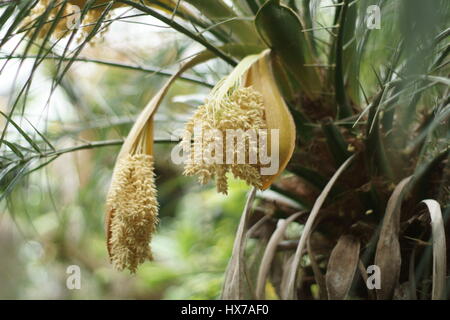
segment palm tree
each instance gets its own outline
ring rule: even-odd
[[[450,7],[448,1],[395,0],[391,1],[343,0],[318,1],[312,0],[218,0],[210,1],[188,0],[113,0],[10,0],[0,2],[1,49],[15,40],[17,45],[0,59],[10,61],[33,61],[31,72],[4,112],[5,126],[0,144],[2,149],[0,172],[1,199],[8,197],[16,184],[31,172],[39,170],[62,154],[81,149],[123,144],[121,140],[103,141],[65,149],[55,149],[46,134],[31,135],[14,119],[24,111],[35,71],[45,61],[54,60],[52,91],[63,85],[68,71],[76,61],[100,63],[132,69],[140,68],[115,62],[84,59],[81,52],[100,37],[108,26],[121,19],[116,9],[156,19],[204,48],[174,73],[163,69],[149,70],[165,76],[173,76],[149,104],[151,111],[140,122],[141,127],[153,127],[153,113],[170,87],[178,80],[194,82],[210,88],[211,84],[189,70],[215,58],[222,71],[228,72],[246,57],[270,50],[269,61],[279,90],[295,124],[295,144],[286,169],[271,183],[270,191],[250,192],[238,229],[232,256],[226,273],[222,296],[226,299],[265,298],[266,291],[273,288],[280,299],[417,299],[448,299],[450,286],[447,263],[449,200],[449,119],[450,111],[448,68]],[[12,126],[29,145],[25,148],[5,134]],[[302,230],[296,237],[287,237],[286,230],[295,224]],[[256,246],[245,246],[249,239],[255,240]],[[267,75],[261,78],[262,82],[271,81]]]

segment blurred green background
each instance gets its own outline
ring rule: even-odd
[[[160,208],[160,223],[152,244],[155,260],[142,265],[135,275],[113,270],[108,260],[103,223],[105,208],[105,200],[119,144],[63,154],[49,165],[26,176],[14,185],[14,189],[7,199],[1,202],[0,229],[0,299],[211,299],[219,296],[224,274],[231,252],[235,233],[244,204],[248,186],[236,181],[232,181],[229,197],[217,194],[213,185],[200,187],[194,179],[182,176],[182,166],[175,166],[169,158],[173,143],[164,143],[156,145],[156,169]],[[112,67],[97,63],[76,62],[47,102],[51,84],[57,64],[49,58],[38,70],[28,96],[26,111],[15,120],[33,137],[39,138],[39,133],[44,131],[57,149],[85,144],[91,141],[113,141],[125,137],[136,116],[167,78],[148,71],[144,72],[122,67]],[[86,48],[81,56],[93,60],[113,61],[125,65],[144,66],[157,71],[162,65],[169,73],[175,70],[182,58],[196,52],[198,48],[187,42],[173,31],[162,26],[121,23],[117,22],[103,38]],[[156,139],[169,140],[175,129],[183,127],[183,123],[201,102],[210,89],[207,85],[181,80],[174,85],[156,117]],[[16,82],[20,85],[31,71],[27,60],[22,64],[11,60],[2,74],[0,96],[3,106],[19,85],[11,85],[13,78],[18,75]],[[195,70],[190,76],[206,83],[214,83],[230,69],[221,62],[212,61]],[[78,265],[81,270],[81,290],[70,290],[66,287],[67,269],[71,265]],[[11,127],[8,133],[10,140],[17,134],[17,144],[25,147],[28,143]],[[35,165],[51,159],[37,159]],[[51,150],[44,143],[43,150]]]

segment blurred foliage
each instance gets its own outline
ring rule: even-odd
[[[53,33],[64,19],[61,10],[70,0],[50,1],[46,9],[24,26],[38,0],[0,2],[0,124],[3,128],[0,143],[0,256],[0,298],[167,298],[218,299],[248,187],[234,180],[228,198],[216,194],[212,187],[199,187],[194,180],[182,176],[180,169],[169,161],[174,129],[181,128],[210,90],[243,57],[270,47],[277,80],[297,124],[297,147],[286,174],[264,195],[259,194],[248,229],[247,260],[248,282],[255,284],[263,253],[280,222],[303,208],[310,216],[296,218],[273,251],[274,255],[263,291],[267,298],[327,298],[326,285],[333,286],[333,272],[345,272],[347,284],[338,297],[373,298],[359,275],[354,277],[358,262],[364,266],[381,261],[392,278],[392,290],[380,298],[402,298],[401,288],[408,287],[409,298],[430,299],[434,274],[428,213],[418,207],[423,199],[436,199],[442,207],[441,235],[449,226],[449,59],[449,2],[445,0],[297,0],[131,1],[84,1],[83,16],[92,9],[100,19],[83,27],[81,38],[77,30],[67,30],[66,37],[54,39]],[[103,229],[104,201],[118,149],[137,115],[183,61],[195,55],[202,61],[174,82],[155,117],[156,169],[161,222],[154,242],[155,262],[144,264],[135,276],[113,271],[108,263]],[[73,263],[82,267],[82,290],[73,292],[65,288],[66,268]],[[367,6],[377,4],[382,12],[381,30],[366,27]],[[396,246],[386,255],[378,254],[380,232]],[[338,174],[352,153],[354,162],[337,182]],[[303,281],[281,282],[287,273]],[[405,192],[403,183],[410,175],[415,177]],[[433,298],[449,296],[449,278],[446,289]],[[338,251],[347,240],[352,250]],[[309,240],[304,249],[299,244],[299,237]],[[441,284],[447,280],[441,268]],[[335,270],[328,269],[332,256]],[[51,10],[58,18],[48,20]]]
[[[218,297],[223,282],[223,272],[230,256],[235,232],[247,189],[247,185],[233,180],[230,196],[226,197],[216,193],[214,187],[193,189],[185,186],[195,185],[172,168],[165,167],[164,162],[156,163],[157,172],[165,177],[166,182],[157,182],[161,186],[159,196],[161,208],[159,229],[152,244],[156,260],[142,266],[135,276],[113,270],[108,262],[103,230],[104,201],[99,201],[99,195],[105,194],[112,166],[108,163],[110,152],[100,149],[91,153],[89,161],[81,160],[84,155],[71,159],[65,156],[56,161],[43,172],[35,174],[28,182],[12,194],[9,200],[15,221],[10,221],[7,215],[2,217],[1,234],[7,237],[2,243],[2,267],[7,270],[0,272],[0,298],[36,298],[115,299],[119,298],[132,299],[212,299]],[[80,265],[82,275],[81,290],[66,290],[66,268],[70,265]],[[79,175],[89,174],[84,183],[76,187]],[[63,183],[49,184],[62,176],[66,176]],[[77,167],[70,168],[71,162],[77,163]],[[73,179],[67,177],[72,174]]]
[[[170,162],[171,132],[183,126],[187,114],[194,112],[194,105],[204,98],[208,88],[189,81],[181,81],[173,86],[156,119],[156,137],[167,142],[156,146],[156,152],[161,155],[156,159],[156,168],[160,217],[158,232],[153,241],[155,261],[144,264],[135,276],[113,270],[108,260],[104,232],[104,202],[121,137],[126,135],[137,114],[157,91],[165,77],[150,73],[93,64],[89,66],[80,64],[66,74],[49,107],[50,111],[45,115],[46,135],[52,143],[63,148],[91,141],[113,141],[113,145],[64,154],[42,169],[20,180],[4,202],[0,221],[0,226],[2,261],[0,265],[0,298],[111,299],[211,299],[219,296],[225,270],[231,251],[235,231],[248,187],[241,182],[233,181],[231,194],[227,197],[216,194],[215,187],[200,188],[192,178],[182,177],[180,168]],[[181,40],[162,49],[154,50],[152,54],[142,52],[144,64],[172,65],[184,51]],[[48,91],[43,90],[29,94],[29,107],[23,119],[38,119],[33,123],[43,123],[39,118],[39,111]],[[80,265],[82,278],[81,290],[67,290],[66,285],[66,268],[70,265]],[[40,71],[45,82],[53,77],[57,65],[51,60],[45,62]],[[218,62],[212,62],[207,68],[209,75],[205,80],[217,81],[219,75],[210,72]],[[94,46],[87,49],[93,57],[101,54],[101,49]],[[41,152],[52,151],[48,145],[43,144]],[[193,77],[199,77],[206,71],[201,69]],[[40,136],[35,132],[29,133],[33,138]],[[221,70],[228,69],[219,63]]]

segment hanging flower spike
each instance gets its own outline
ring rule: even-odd
[[[155,231],[158,220],[158,207],[156,187],[154,182],[153,149],[153,119],[151,118],[136,138],[134,143],[126,143],[117,161],[107,199],[107,209],[108,213],[106,218],[107,240],[108,250],[111,261],[117,270],[129,269],[134,274],[139,264],[152,259],[150,244],[152,235]]]
[[[118,162],[116,170],[107,200],[107,205],[110,211],[110,225],[108,247],[112,262],[115,268],[119,270],[128,269],[132,272],[136,271],[138,265],[148,260],[152,260],[152,255],[149,244],[151,240],[152,235],[155,231],[158,220],[158,205],[156,197],[157,193],[154,181],[154,175],[153,160],[152,156],[143,154],[129,155]]]
[[[197,175],[200,184],[204,184],[215,178],[218,192],[227,194],[228,187],[226,173],[231,172],[236,177],[255,187],[263,190],[269,187],[275,178],[283,171],[292,155],[295,145],[295,124],[275,82],[270,63],[270,51],[266,50],[262,54],[249,56],[242,60],[234,70],[214,87],[204,105],[200,106],[191,119],[186,125],[182,143],[189,152],[189,158],[185,165],[184,174],[190,176]],[[279,134],[277,144],[279,151],[278,157],[279,167],[276,173],[267,175],[262,174],[262,169],[268,165],[261,163],[262,148],[260,144],[261,132],[267,132],[267,141],[271,141],[270,129],[277,129]],[[227,144],[227,130],[239,131],[242,135],[241,139],[234,140],[231,146]],[[212,155],[216,161],[206,161],[203,157],[205,153]],[[236,161],[241,153],[245,153],[245,163]],[[250,155],[255,151],[257,155],[257,161],[250,161]],[[226,159],[227,152],[232,154],[233,162]],[[221,140],[223,151],[219,154],[220,144],[216,140]],[[200,139],[195,138],[200,133]],[[219,146],[212,152],[215,146]]]

